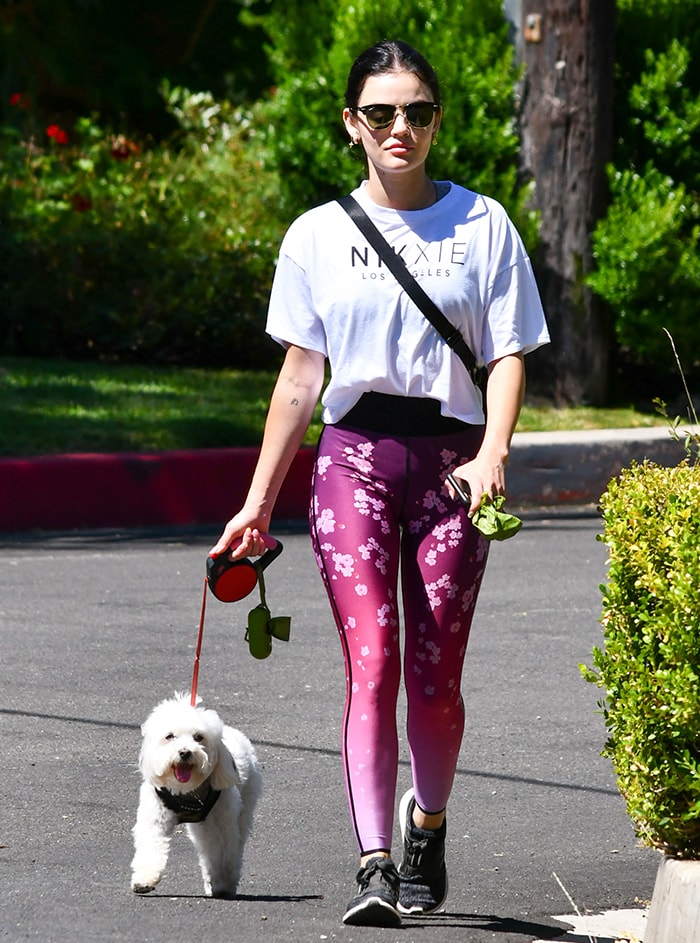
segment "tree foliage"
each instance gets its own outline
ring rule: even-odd
[[[364,174],[364,164],[347,148],[348,138],[341,119],[347,75],[355,57],[370,44],[385,38],[400,38],[417,47],[436,68],[443,91],[444,116],[438,142],[430,157],[430,172],[437,178],[453,179],[473,189],[482,190],[507,205],[532,236],[533,226],[525,227],[516,163],[518,140],[514,123],[514,89],[516,71],[499,0],[464,0],[449,4],[431,0],[342,0],[334,2],[323,1],[314,10],[314,30],[307,29],[308,7],[300,2],[277,6],[261,21],[270,39],[270,53],[276,84],[273,96],[259,108],[264,161],[280,178],[282,211],[289,216],[355,187]]]
[[[250,323],[250,332],[260,330],[277,238],[294,215],[355,186],[366,172],[360,157],[349,149],[341,118],[345,79],[352,60],[365,46],[388,36],[414,43],[436,67],[443,87],[445,114],[437,146],[430,151],[430,173],[490,194],[508,207],[532,252],[536,242],[536,219],[525,210],[527,190],[517,175],[516,75],[500,0],[313,0],[206,0],[196,5],[187,0],[72,0],[70,17],[56,0],[22,0],[0,10],[0,291],[0,342],[5,350],[51,348],[47,332],[33,329],[37,322],[82,339],[85,357],[102,350],[80,320],[87,311],[118,344],[113,356],[205,356],[206,345],[194,321],[225,325],[227,310]],[[669,327],[682,351],[698,351],[695,302],[700,282],[700,0],[619,0],[615,96],[616,152],[609,171],[611,206],[592,237],[597,268],[589,283],[613,308],[618,342],[628,356],[650,364],[669,358],[661,326]],[[235,135],[227,141],[207,139],[206,116],[214,108],[236,110]],[[194,126],[161,93],[164,79],[184,93]],[[121,162],[110,156],[114,139],[139,142],[139,157]],[[43,301],[37,271],[47,281]],[[241,356],[253,346],[241,343]]]
[[[54,0],[24,0],[20,3],[5,3],[0,13],[0,117],[8,117],[7,103],[12,92],[23,91],[43,115],[51,114],[64,123],[72,124],[76,118],[97,111],[106,125],[127,121],[130,133],[165,135],[174,129],[158,91],[162,80],[240,102],[256,98],[269,86],[270,73],[261,50],[264,34],[249,17],[258,9],[267,9],[267,0],[145,0],[71,0],[67,3]]]
[[[698,338],[697,298],[700,287],[700,0],[619,0],[616,118],[617,145],[613,165],[609,168],[611,200],[607,215],[597,226],[592,239],[598,270],[588,279],[593,288],[609,302],[614,312],[617,340],[630,357],[649,363],[668,362],[668,346],[662,328],[668,328],[680,348],[697,358]]]
[[[399,35],[420,48],[439,68],[444,88],[446,119],[432,157],[434,173],[486,191],[517,209],[516,136],[513,120],[514,68],[498,0],[463,0],[447,9],[432,0],[342,3],[318,0],[310,19],[308,6],[297,0],[241,7],[237,0],[204,5],[221,11],[235,6],[251,46],[243,63],[253,61],[254,37],[268,36],[261,72],[277,84],[244,106],[206,90],[189,91],[166,81],[157,94],[172,131],[158,138],[131,130],[144,116],[136,108],[133,125],[117,117],[122,103],[133,100],[118,82],[83,100],[92,105],[111,88],[110,122],[100,115],[67,118],[77,101],[65,93],[73,67],[59,57],[47,62],[48,84],[66,107],[51,111],[51,95],[37,103],[34,87],[12,88],[0,142],[0,286],[5,302],[0,328],[0,349],[6,353],[249,366],[268,364],[271,350],[262,328],[276,249],[285,225],[300,211],[355,187],[366,169],[349,153],[341,116],[346,75],[356,54],[379,38]],[[147,10],[169,37],[179,36],[188,10],[175,2],[171,27],[162,21],[162,0],[152,0]],[[140,35],[125,62],[136,74],[127,78],[152,94],[153,74],[140,62]],[[107,8],[95,0],[83,25],[82,37],[89,37]],[[114,54],[125,40],[121,25],[106,46]],[[36,49],[43,49],[53,18],[51,13],[37,38]],[[19,16],[11,24],[20,47],[27,43],[16,31],[28,26]],[[38,12],[46,0],[31,0]],[[127,2],[123,15],[136,14]]]

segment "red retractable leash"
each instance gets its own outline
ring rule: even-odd
[[[206,607],[207,578],[205,575],[204,582],[201,609],[198,636],[191,689],[191,706],[196,706],[197,690],[200,656],[201,651]]]
[[[271,653],[272,637],[288,641],[290,634],[290,616],[272,617],[266,602],[263,571],[283,550],[282,542],[265,533],[263,540],[267,548],[264,554],[254,562],[247,557],[231,561],[226,553],[216,557],[208,557],[204,582],[197,643],[191,689],[191,706],[196,705],[198,677],[206,607],[207,586],[219,601],[227,603],[246,598],[258,584],[262,601],[249,613],[246,636],[252,656],[259,659],[265,658]]]

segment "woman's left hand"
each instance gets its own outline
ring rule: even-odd
[[[500,494],[505,495],[505,462],[496,456],[489,456],[483,453],[483,448],[473,460],[457,467],[453,472],[455,477],[466,482],[471,494],[471,504],[468,510],[468,516],[472,517],[480,505],[484,493],[488,494],[491,499]],[[448,483],[448,489],[454,498],[453,490]]]
[[[497,495],[505,495],[505,467],[509,458],[511,438],[517,422],[524,395],[525,373],[522,353],[517,353],[504,357],[489,364],[489,378],[487,388],[487,419],[483,442],[475,458],[457,467],[453,472],[456,477],[465,481],[471,493],[471,504],[468,510],[470,518],[477,511],[484,493],[493,499]]]

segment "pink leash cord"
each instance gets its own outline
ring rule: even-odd
[[[206,606],[206,597],[208,580],[205,576],[204,583],[198,636],[191,690],[191,706],[196,706],[197,688],[199,669],[199,665],[203,634],[204,622]]]

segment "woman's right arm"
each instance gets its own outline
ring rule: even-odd
[[[281,487],[310,423],[324,381],[325,357],[322,353],[291,345],[288,349],[272,394],[259,457],[244,506],[230,519],[216,544],[209,552],[212,557],[224,552],[238,536],[243,541],[232,553],[232,558],[260,555],[266,549],[259,534],[268,532],[273,509]]]

